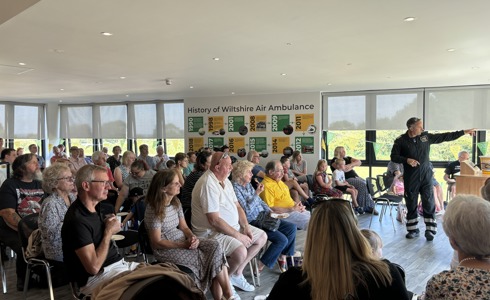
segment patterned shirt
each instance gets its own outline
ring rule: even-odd
[[[434,276],[428,281],[425,294],[425,300],[442,299],[490,299],[490,287],[489,283],[490,279],[490,270],[477,269],[459,266],[452,270],[442,272]]]
[[[63,198],[56,193],[53,193],[43,201],[38,219],[38,223],[41,233],[44,256],[48,259],[59,261],[63,261],[62,243],[61,236],[61,229],[65,215],[68,209],[68,207]],[[75,195],[69,194],[70,204],[76,199]]]
[[[245,186],[241,185],[236,182],[233,182],[233,187],[238,200],[241,206],[244,210],[249,223],[257,218],[258,214],[262,211],[272,211],[267,205],[255,192],[251,184],[249,183]]]

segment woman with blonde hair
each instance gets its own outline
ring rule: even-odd
[[[211,292],[214,298],[220,300],[223,296],[227,299],[234,299],[228,274],[225,255],[218,241],[211,239],[199,240],[188,227],[185,220],[181,204],[177,196],[180,192],[180,184],[178,175],[176,170],[161,170],[155,175],[152,180],[146,196],[146,208],[144,220],[155,259],[160,262],[169,262],[187,267],[193,271],[194,280],[199,288],[204,292],[211,286]]]
[[[133,151],[125,151],[123,154],[121,161],[121,164],[114,169],[114,175],[115,183],[117,188],[121,189],[123,185],[123,181],[130,175],[130,170],[131,164],[135,161],[136,157]]]
[[[319,202],[314,208],[306,239],[303,266],[290,268],[280,276],[270,293],[268,299],[312,299],[317,300],[336,299],[409,299],[405,285],[397,268],[387,260],[380,260],[374,255],[368,242],[363,236],[356,224],[356,219],[347,200],[336,198]]]

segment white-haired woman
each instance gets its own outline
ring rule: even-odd
[[[447,208],[444,217],[443,227],[452,247],[457,251],[459,260],[459,265],[452,270],[442,272],[434,276],[428,281],[425,294],[419,299],[490,299],[490,239],[485,237],[487,232],[490,231],[490,202],[473,195],[459,195],[452,199]]]

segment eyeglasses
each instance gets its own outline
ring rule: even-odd
[[[71,176],[67,177],[56,178],[58,179],[56,180],[65,180],[70,182],[74,182],[75,178]]]
[[[217,164],[218,166],[221,160],[226,158],[229,157],[228,153],[227,152],[223,152],[223,153],[220,159],[218,160]]]
[[[104,183],[104,186],[106,186],[110,185],[111,182],[110,181],[100,180],[92,180],[89,182],[96,183]]]

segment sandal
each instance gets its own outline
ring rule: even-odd
[[[278,258],[277,263],[277,264],[281,273],[284,273],[287,269],[287,262],[284,260],[279,260]]]

